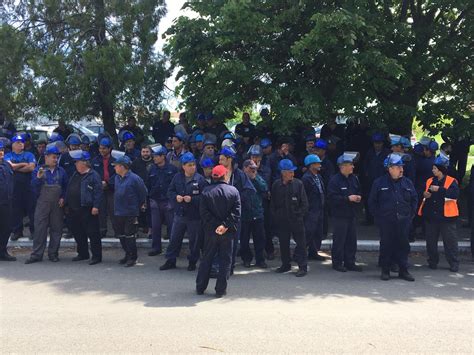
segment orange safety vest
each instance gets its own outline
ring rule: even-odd
[[[446,200],[448,199],[445,199],[444,208],[444,216],[447,217],[455,217],[459,216],[459,212],[457,204],[457,200],[452,199]],[[455,180],[457,183],[457,180],[450,176],[446,176],[444,184],[444,189],[448,189]],[[432,183],[433,179],[433,176],[426,181],[426,187],[425,192],[427,192]],[[424,206],[425,201],[425,197],[422,202],[418,211],[418,215],[422,217],[422,210]]]

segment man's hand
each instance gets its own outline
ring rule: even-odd
[[[424,198],[429,198],[433,195],[429,192],[425,191],[423,194]]]
[[[64,199],[62,198],[60,198],[58,204],[60,208],[64,207]]]
[[[359,195],[350,195],[348,196],[349,200],[349,201],[353,202],[358,203],[361,201],[361,196]]]
[[[92,208],[91,213],[91,214],[95,216],[99,214],[99,209],[97,208]]]
[[[183,196],[179,195],[176,196],[176,201],[179,203],[183,202],[184,199]]]
[[[102,181],[102,188],[105,189],[107,188],[107,182],[106,181]]]
[[[434,192],[438,192],[439,190],[439,186],[433,185],[432,184],[429,188],[430,191]]]
[[[191,201],[191,196],[187,195],[183,197],[183,198],[186,203],[190,203]]]
[[[215,234],[221,235],[225,234],[228,230],[228,228],[222,225],[221,225],[217,227],[215,232],[217,233]]]
[[[39,168],[38,172],[37,173],[37,178],[40,179],[44,177],[45,171],[43,168]]]

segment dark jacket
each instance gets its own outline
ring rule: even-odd
[[[170,184],[167,195],[174,208],[175,215],[185,217],[191,220],[196,220],[200,218],[199,213],[199,204],[202,190],[206,185],[204,177],[196,172],[190,181],[186,182],[185,175],[183,171],[174,176]],[[184,202],[178,203],[176,200],[177,195],[186,196],[191,196],[191,202],[188,203]]]
[[[218,226],[223,225],[228,228],[226,235],[232,236],[236,233],[241,217],[241,207],[239,194],[236,188],[227,184],[224,182],[219,182],[208,186],[204,189],[200,206],[200,215],[203,225],[205,233],[210,235],[215,234],[215,230]]]
[[[308,213],[318,214],[322,212],[324,207],[325,201],[324,189],[325,189],[323,181],[321,175],[314,175],[308,170],[303,174],[302,180],[308,200]],[[317,185],[316,179],[319,179],[322,190],[322,194]]]
[[[157,120],[153,125],[152,130],[152,135],[155,141],[155,143],[159,143],[163,145],[163,147],[168,138],[172,136],[174,133],[174,125],[173,123],[169,121],[165,123],[161,120]]]
[[[457,217],[444,217],[444,210],[445,198],[458,200],[460,192],[458,182],[454,180],[448,189],[443,188],[445,181],[445,177],[441,180],[434,176],[431,185],[439,186],[439,190],[437,192],[429,191],[431,193],[431,197],[424,200],[424,204],[422,212],[423,217],[427,220],[430,220],[438,222],[447,221],[452,221],[457,219]],[[425,186],[426,189],[426,183]]]
[[[348,195],[361,195],[361,190],[358,178],[353,173],[348,177],[346,177],[339,172],[330,178],[327,190],[327,200],[330,208],[331,216],[349,218],[355,217],[355,211],[357,203],[349,201]]]
[[[158,201],[167,201],[168,197],[167,193],[172,180],[178,172],[178,170],[175,166],[168,163],[165,163],[164,167],[160,167],[155,164],[151,165],[149,172],[146,182],[149,194],[149,198]]]
[[[336,169],[334,165],[327,155],[322,161],[321,166],[321,172],[320,172],[325,186],[328,186],[330,178],[335,174],[336,174]]]
[[[387,172],[384,166],[384,161],[391,152],[386,148],[382,148],[381,152],[377,154],[372,147],[367,153],[366,157],[365,157],[363,170],[364,172],[365,182],[367,187],[367,191],[370,191],[370,187],[376,179],[382,176]]]
[[[435,157],[433,156],[431,157],[421,157],[416,160],[416,176],[415,187],[419,192],[424,191],[426,182],[428,178],[432,177],[432,168],[434,164]]]
[[[8,205],[11,203],[13,196],[13,184],[14,186],[13,177],[13,171],[10,164],[6,161],[0,162],[0,205]]]
[[[265,181],[261,176],[257,175],[254,180],[250,180],[254,187],[256,192],[249,190],[248,200],[248,209],[242,209],[242,221],[249,221],[256,220],[264,218],[263,199],[268,193],[268,187]]]
[[[99,155],[93,158],[91,163],[92,167],[99,175],[101,179],[101,181],[104,181],[104,170],[103,159],[102,155],[99,154]],[[108,189],[113,190],[114,188],[114,178],[115,172],[114,168],[112,164],[116,159],[110,155],[109,160],[108,168],[109,176]]]
[[[81,177],[81,207],[88,207],[99,208],[101,201],[103,197],[102,185],[102,181],[98,173],[95,170],[91,169]],[[67,196],[68,195],[66,190],[66,199],[65,203],[68,204]],[[72,177],[79,173],[77,171],[71,176],[70,181]],[[68,184],[69,189],[70,184]]]
[[[140,177],[131,171],[130,171],[122,177],[116,174],[114,178],[115,180],[114,184],[115,188],[114,197],[114,216],[138,216],[140,213],[140,207],[146,203],[147,190],[143,181]]]
[[[254,186],[250,180],[244,172],[240,168],[235,168],[232,173],[230,179],[229,184],[235,187],[239,191],[241,203],[241,207],[242,211],[251,209],[250,203],[250,197],[254,194],[256,190]]]
[[[275,221],[279,224],[286,224],[296,222],[301,223],[304,216],[308,209],[308,202],[306,193],[302,181],[296,178],[287,184],[283,184],[281,179],[276,180],[273,184],[271,192],[271,202],[270,200],[271,211]]]
[[[393,180],[388,173],[386,173],[374,181],[370,193],[368,202],[370,212],[374,217],[376,222],[379,223],[387,220],[391,221],[404,220],[410,220],[415,216],[418,200],[417,194],[411,180],[404,176],[397,180]]]
[[[61,167],[56,167],[52,173],[48,168],[45,167],[44,177],[40,179],[36,177],[40,167],[36,167],[32,174],[32,181],[31,183],[32,187],[32,191],[35,199],[38,199],[40,195],[42,186],[45,184],[48,185],[61,185],[61,194],[60,198],[65,198],[68,181],[68,177],[66,171]]]
[[[131,150],[125,150],[125,155],[129,157],[132,161],[141,157],[141,153],[139,149],[135,148]]]
[[[63,168],[65,171],[69,179],[76,171],[75,164],[75,160],[70,156],[69,152],[65,152],[60,156],[59,161],[59,166]]]
[[[140,155],[140,157],[134,160],[131,166],[131,170],[136,174],[144,181],[146,181],[147,177],[152,165],[154,165],[153,162],[153,158],[147,161],[143,160]]]

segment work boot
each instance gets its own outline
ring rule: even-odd
[[[176,267],[176,262],[173,262],[169,260],[167,260],[159,269],[162,271],[173,269],[177,268]]]
[[[98,264],[102,262],[101,259],[93,258],[92,258],[89,263],[89,265],[94,265]]]
[[[347,271],[346,267],[345,267],[342,265],[332,265],[332,268],[337,271],[340,272],[345,272]]]
[[[125,267],[132,267],[136,265],[137,260],[135,259],[127,259],[127,261],[125,265]]]
[[[303,267],[300,267],[298,271],[296,272],[295,276],[298,277],[302,277],[306,276],[307,272],[307,268]]]
[[[291,265],[283,265],[281,266],[274,271],[277,273],[283,273],[287,272],[291,270]]]
[[[76,261],[88,260],[89,258],[90,257],[86,257],[80,256],[79,255],[75,257],[71,260],[75,262]]]
[[[386,281],[388,281],[390,278],[390,271],[388,270],[382,270],[381,276],[381,280]]]
[[[407,271],[409,270],[400,270],[399,274],[399,278],[400,278],[407,281],[415,281],[414,277]]]
[[[349,271],[362,272],[363,270],[361,266],[354,264],[350,264],[352,265],[345,265],[346,270]]]
[[[42,260],[37,258],[29,257],[25,262],[25,264],[30,264],[38,262],[41,262]]]
[[[152,251],[148,252],[148,256],[156,256],[161,254],[162,252],[163,251],[151,250]]]

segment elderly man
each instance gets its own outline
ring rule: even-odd
[[[34,236],[34,202],[32,198],[31,183],[31,174],[35,168],[36,164],[36,160],[33,154],[24,150],[24,138],[20,135],[16,135],[11,139],[12,145],[12,151],[8,153],[4,156],[5,161],[9,162],[14,172],[13,207],[11,219],[13,232],[12,240],[16,240],[23,236],[23,219],[25,215],[29,215],[31,238]]]
[[[327,198],[330,209],[330,214],[332,218],[333,232],[332,259],[332,265],[333,269],[340,272],[353,271],[362,271],[362,268],[356,264],[357,239],[355,222],[356,206],[362,201],[361,190],[358,178],[353,174],[354,166],[354,157],[345,153],[338,157],[337,162],[340,171],[330,178],[327,190]]]
[[[33,242],[33,250],[30,256],[24,264],[29,264],[42,261],[47,242],[48,228],[50,236],[48,251],[48,257],[51,262],[59,262],[58,254],[62,232],[64,215],[63,210],[68,178],[66,172],[63,168],[58,166],[59,151],[55,145],[47,147],[45,154],[45,167],[37,167],[33,173],[32,185],[35,199],[36,199],[35,219],[35,232]]]
[[[380,231],[380,263],[382,270],[381,279],[385,281],[390,279],[390,269],[393,262],[397,263],[399,267],[399,277],[408,281],[415,281],[408,271],[408,255],[410,250],[409,241],[409,231],[411,224],[416,212],[417,202],[417,195],[413,183],[407,177],[403,176],[404,170],[404,163],[401,156],[396,154],[390,154],[385,160],[384,165],[388,172],[374,181],[371,189],[368,203],[371,212]]]
[[[147,190],[143,181],[139,176],[130,171],[132,162],[129,157],[125,155],[119,158],[113,163],[116,174],[114,180],[115,191],[114,196],[114,229],[116,234],[119,238],[126,255],[118,262],[128,267],[135,266],[137,259],[136,235],[138,226],[138,216],[141,210],[146,209],[146,202]]]
[[[0,196],[3,196],[0,200],[0,261],[14,261],[17,260],[6,251],[11,229],[11,221],[13,190],[13,171],[10,164],[4,159],[5,149],[3,142],[0,140]]]
[[[88,265],[94,265],[102,262],[102,248],[100,236],[99,217],[99,209],[103,195],[102,181],[98,173],[91,168],[90,159],[90,153],[83,151],[74,151],[70,154],[75,161],[76,171],[72,176],[69,181],[67,189],[65,202],[69,217],[69,226],[77,244],[77,251],[78,255],[71,260],[75,261],[88,260],[89,256],[88,239],[90,242],[92,257]]]

